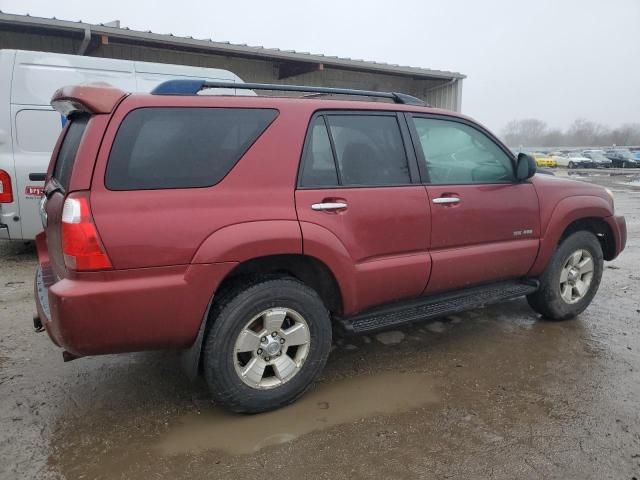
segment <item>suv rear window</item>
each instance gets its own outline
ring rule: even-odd
[[[71,122],[67,130],[59,151],[56,161],[53,173],[53,178],[62,186],[65,191],[68,190],[69,183],[79,145],[90,117],[87,115],[83,115],[74,118]]]
[[[105,182],[106,187],[111,190],[133,190],[207,187],[219,183],[276,117],[278,112],[272,109],[200,108],[153,107],[136,109],[127,115],[120,126],[109,156]]]

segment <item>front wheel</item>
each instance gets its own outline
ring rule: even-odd
[[[571,160],[568,164],[568,168],[570,169],[574,169],[575,167],[575,165]]]
[[[601,246],[597,238],[593,233],[586,231],[581,231],[572,234],[561,243],[552,257],[544,273],[540,278],[540,289],[527,297],[528,303],[535,311],[552,320],[564,320],[573,318],[585,310],[591,302],[597,291],[601,280],[603,269],[603,255]]]
[[[215,401],[230,410],[240,413],[256,413],[275,409],[293,402],[308,389],[324,367],[330,351],[332,330],[328,311],[315,291],[295,279],[283,278],[267,280],[251,285],[247,285],[224,297],[214,309],[215,317],[206,337],[203,358],[204,375]]]

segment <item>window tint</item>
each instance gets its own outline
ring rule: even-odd
[[[65,191],[68,189],[70,178],[78,149],[81,140],[89,120],[89,116],[83,115],[72,120],[67,130],[59,151],[54,169],[53,176],[60,184]]]
[[[395,185],[411,183],[405,151],[398,123],[395,116],[379,115],[327,115],[327,119],[334,144],[340,173],[341,185]]]
[[[189,108],[142,108],[133,111],[126,116],[119,129],[110,154],[107,168],[105,184],[110,190],[126,190],[188,188],[211,186],[220,181],[233,167],[278,114],[276,110],[264,109]]]
[[[315,118],[311,126],[305,150],[305,157],[303,163],[303,169],[301,177],[301,186],[313,187],[338,186],[338,179],[329,137],[323,117],[320,116]]]
[[[430,183],[435,184],[451,184],[492,183],[514,181],[512,161],[502,149],[482,132],[462,123],[444,120],[421,118],[414,118],[415,125],[421,146],[423,150]]]

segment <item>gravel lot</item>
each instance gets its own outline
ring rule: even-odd
[[[318,387],[296,404],[276,412],[250,417],[226,414],[210,403],[204,383],[191,383],[182,375],[175,352],[156,352],[88,358],[64,364],[60,352],[45,335],[32,332],[33,278],[36,260],[32,245],[0,243],[0,478],[244,478],[476,478],[526,478],[633,479],[640,475],[640,174],[578,171],[571,176],[604,185],[615,191],[617,210],[627,217],[629,236],[626,252],[607,265],[599,292],[590,308],[576,320],[558,323],[540,321],[522,299],[373,336],[338,339]]]

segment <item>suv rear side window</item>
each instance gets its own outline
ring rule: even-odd
[[[172,108],[154,107],[137,109],[127,115],[120,126],[109,156],[105,182],[106,187],[111,190],[130,190],[192,188],[211,186],[221,181],[275,118],[278,112],[272,109],[202,108]]]
[[[65,191],[68,190],[70,179],[79,145],[90,117],[86,115],[82,115],[72,119],[61,145],[56,161],[53,173],[53,177],[62,187]]]
[[[307,142],[305,160],[300,184],[305,187],[344,186],[381,186],[404,185],[411,183],[405,148],[400,129],[395,115],[341,114],[326,114],[315,119],[310,130],[310,137]],[[329,128],[328,133],[325,123]]]

